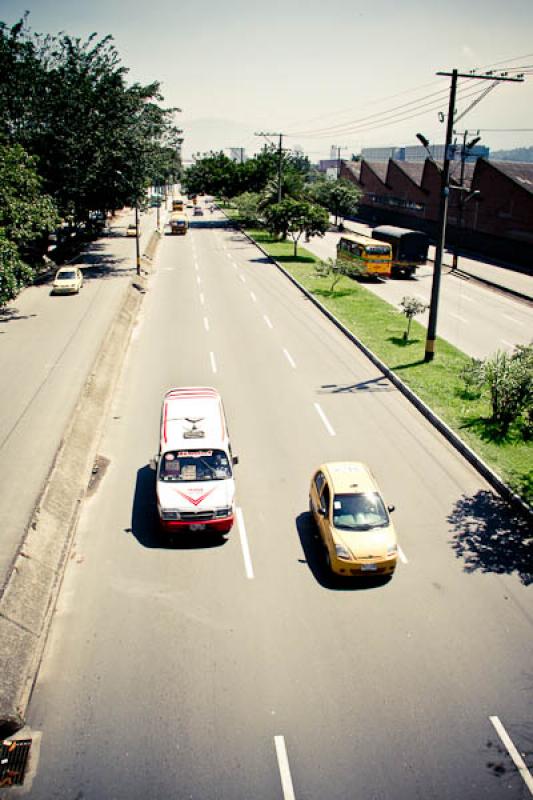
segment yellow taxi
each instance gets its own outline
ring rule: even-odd
[[[321,465],[312,477],[309,496],[310,510],[316,524],[324,548],[327,565],[334,574],[346,576],[392,575],[396,567],[398,547],[396,533],[389,516],[395,507],[385,505],[374,477],[368,467],[361,462],[331,462]]]

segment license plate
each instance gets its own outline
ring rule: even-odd
[[[377,569],[377,565],[375,564],[363,564],[361,567],[361,571],[376,571]]]
[[[200,531],[205,529],[207,525],[203,524],[191,524],[188,528],[192,531]]]

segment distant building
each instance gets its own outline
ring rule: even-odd
[[[362,148],[361,156],[364,160],[374,162],[388,162],[389,159],[400,160],[405,160],[405,148],[399,147],[374,147],[372,148]]]
[[[235,162],[242,163],[247,160],[245,153],[245,148],[239,147],[233,147],[229,149],[229,158]]]
[[[498,162],[478,157],[474,163],[463,164],[456,158],[450,165],[450,188],[446,236],[447,244],[519,265],[533,273],[533,163]],[[363,191],[358,206],[358,217],[374,224],[390,224],[424,231],[434,238],[438,236],[442,167],[437,160],[438,150],[434,158],[418,161],[393,160],[368,162],[364,159],[360,162],[341,161],[341,177],[354,183]],[[465,189],[471,196],[465,203]]]
[[[438,162],[442,162],[444,158],[445,145],[429,145],[427,150],[421,145],[417,145],[401,147],[387,147],[363,148],[361,154],[362,158],[369,162],[387,162],[391,159],[397,161],[414,162],[424,162],[428,156],[428,150],[433,159]],[[469,149],[465,155],[465,162],[474,162],[479,158],[489,158],[489,148],[481,145],[477,145]],[[454,160],[461,160],[461,144],[458,144],[453,148]]]

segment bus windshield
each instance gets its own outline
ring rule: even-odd
[[[365,245],[365,249],[367,253],[375,255],[390,255],[390,247],[381,245]]]
[[[224,480],[232,477],[231,465],[228,456],[223,450],[213,449],[191,449],[185,450],[170,451],[163,454],[160,461],[159,478],[164,481],[173,482],[183,482]]]

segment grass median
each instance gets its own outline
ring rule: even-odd
[[[533,443],[524,440],[518,425],[512,426],[505,437],[498,436],[490,417],[491,413],[488,395],[475,396],[469,395],[460,376],[463,366],[470,362],[471,358],[441,338],[437,340],[435,359],[428,363],[424,362],[426,329],[414,320],[411,325],[409,341],[404,340],[407,323],[406,317],[392,306],[374,295],[363,283],[343,276],[332,289],[332,278],[318,275],[314,266],[319,259],[303,247],[298,247],[298,256],[294,258],[292,241],[278,241],[263,230],[247,229],[246,233],[287,270],[411,389],[452,429],[517,493],[529,504],[533,504],[533,479],[531,467],[533,460]]]

